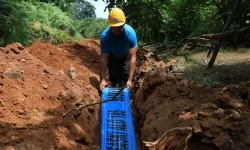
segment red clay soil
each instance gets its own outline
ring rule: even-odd
[[[98,147],[97,125],[99,117],[98,110],[98,105],[89,108],[79,112],[74,112],[74,115],[69,115],[64,119],[62,123],[58,125],[62,115],[64,113],[71,108],[77,103],[81,102],[86,104],[100,100],[97,88],[99,84],[97,74],[98,70],[99,50],[99,41],[91,40],[88,40],[77,43],[70,43],[54,46],[48,43],[35,43],[24,49],[20,44],[16,43],[7,46],[0,51],[0,118],[0,149],[33,149],[37,150],[42,149],[93,149],[93,147]]]
[[[76,43],[67,43],[55,46],[48,43],[34,43],[30,46],[26,48],[22,47],[19,43],[14,43],[0,49],[0,150],[52,150],[56,149],[61,150],[88,150],[99,149],[100,134],[99,123],[100,116],[99,111],[99,104],[79,111],[74,111],[68,115],[60,122],[63,114],[72,108],[77,106],[99,101],[100,97],[98,90],[99,82],[98,72],[100,51],[99,48],[100,43],[96,40],[86,40]],[[250,131],[249,127],[250,123],[249,111],[250,93],[250,82],[243,83],[239,85],[231,85],[222,89],[211,89],[201,85],[195,85],[185,80],[182,80],[177,74],[169,72],[169,66],[174,64],[174,60],[167,64],[141,49],[138,49],[138,66],[135,85],[135,94],[132,106],[134,110],[134,119],[137,136],[137,141],[138,149],[148,149],[143,143],[143,141],[153,142],[158,139],[160,141],[153,143],[148,143],[150,149],[189,150],[209,150],[213,149],[230,150],[235,150],[239,149],[244,150],[250,149]]]
[[[144,64],[152,68],[149,72],[144,69],[139,70],[139,74],[145,74],[139,78],[139,89],[136,94],[134,107],[137,112],[137,117],[134,117],[137,121],[136,127],[137,131],[140,135],[138,140],[146,143],[139,145],[144,149],[146,149],[145,144],[151,149],[170,150],[246,150],[250,149],[250,114],[249,110],[250,96],[250,82],[245,82],[238,85],[230,85],[221,89],[222,88],[209,88],[202,85],[195,85],[186,80],[181,79],[178,74],[169,71],[169,65],[160,65],[163,61],[156,61],[154,57],[144,57]],[[144,66],[143,66],[143,68],[149,68]]]

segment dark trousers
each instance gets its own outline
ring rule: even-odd
[[[117,84],[126,83],[129,77],[129,59],[128,55],[124,57],[117,57],[113,55],[115,54],[109,53],[108,62],[109,79],[112,83],[112,85]]]

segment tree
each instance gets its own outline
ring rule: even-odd
[[[13,9],[13,8],[10,4],[8,0],[0,0],[0,44],[1,46],[4,42],[4,37],[5,37],[9,34],[9,30],[6,31],[6,29],[9,29],[11,23],[10,18],[11,17],[10,14]]]
[[[177,42],[185,38],[190,35],[197,36],[204,34],[221,32],[227,21],[227,18],[230,16],[232,8],[236,0],[168,0],[163,0],[159,1],[155,0],[138,0],[134,1],[122,0],[102,0],[108,4],[106,8],[110,9],[114,7],[119,7],[123,9],[127,17],[128,22],[136,29],[139,39],[145,42],[160,42],[164,40],[166,43]],[[250,5],[250,1],[246,0],[243,0],[237,8],[237,12],[232,19],[231,25],[229,28],[229,30],[245,28],[250,19],[249,10]],[[204,22],[217,11],[220,12],[204,26]],[[237,43],[241,45],[241,41],[249,41],[249,37],[242,39],[242,37],[237,37],[241,40],[236,39]],[[225,42],[230,45],[234,42],[230,42]]]
[[[21,0],[23,1],[35,3],[38,2],[42,2],[55,5],[55,6],[59,6],[63,11],[66,11],[70,9],[72,4],[76,2],[80,2],[84,3],[87,1],[83,0]],[[92,1],[96,1],[98,0],[94,0]],[[19,0],[15,0],[17,1]]]
[[[70,11],[74,18],[78,19],[81,20],[79,19],[92,18],[96,18],[95,9],[95,8],[91,3],[84,0],[80,0],[82,1],[77,1],[72,4]]]

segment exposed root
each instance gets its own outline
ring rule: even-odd
[[[143,141],[144,144],[145,142],[145,146],[149,147],[150,150],[156,150],[160,149],[159,148],[157,148],[162,146],[162,141],[165,141],[167,136],[171,133],[174,132],[179,131],[183,133],[185,132],[189,132],[192,131],[192,127],[176,127],[174,128],[173,128],[163,133],[163,135],[155,141],[153,142],[149,142]],[[186,140],[187,141],[191,136],[192,135],[189,135]]]
[[[110,99],[104,100],[105,101],[100,101],[98,102],[85,105],[72,108],[62,115],[62,121],[61,119],[59,123],[61,123],[62,122],[64,117],[74,110],[81,110],[90,106],[97,105],[95,104],[100,104],[112,101],[115,101],[116,97],[123,91],[125,87],[123,87],[114,95],[115,96]]]
[[[186,144],[185,148],[184,149],[184,150],[188,150],[188,144],[187,144],[189,139],[191,139],[192,135],[192,133],[190,133],[185,140]]]

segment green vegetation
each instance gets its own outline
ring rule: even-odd
[[[95,8],[90,2],[84,1],[77,1],[73,3],[70,9],[70,12],[75,19],[79,19],[92,18],[96,18],[95,9]]]
[[[171,0],[155,1],[157,0],[140,0],[136,1],[114,0],[102,0],[107,3],[107,8],[119,7],[123,9],[126,15],[128,23],[136,29],[138,39],[140,43],[148,43],[163,42],[167,44],[174,43],[190,37],[196,37],[205,34],[219,33],[222,31],[241,29],[249,26],[250,15],[249,12],[250,2],[245,0]],[[15,41],[20,42],[27,45],[34,40],[50,41],[53,43],[60,43],[72,40],[78,40],[84,38],[98,38],[103,30],[108,26],[106,20],[96,18],[95,7],[89,2],[85,0],[10,0],[0,0],[0,44],[3,45]],[[224,44],[231,46],[250,46],[250,37],[247,33],[246,35],[230,37],[225,39]],[[235,13],[233,13],[236,2]]]
[[[108,24],[106,19],[98,18],[99,19],[87,18],[85,19],[83,19],[78,22],[79,27],[78,27],[81,34],[86,38],[92,38],[99,39],[101,34],[106,27],[108,27]]]
[[[61,3],[56,3],[52,1],[43,1],[33,0],[19,1],[15,0],[11,1],[5,0],[0,0],[0,45],[5,45],[12,42],[19,42],[25,45],[27,45],[34,41],[48,41],[55,44],[61,43],[73,40],[74,41],[80,40],[84,38],[99,38],[101,33],[108,25],[106,19],[96,19],[94,11],[95,7],[88,2],[84,1],[72,1],[71,5],[68,5],[68,11],[64,11],[61,7]],[[84,9],[87,7],[89,9]]]
[[[250,15],[249,13],[250,1],[244,0],[174,0],[163,0],[159,1],[155,0],[139,0],[135,1],[115,0],[102,0],[108,3],[108,10],[115,6],[117,6],[124,9],[128,22],[136,29],[138,36],[139,40],[147,43],[164,42],[168,44],[182,40],[189,36],[193,37],[202,35],[203,34],[208,34],[217,33],[221,32],[227,23],[228,19],[233,12],[233,8],[237,1],[236,11],[229,22],[228,21],[229,27],[225,30],[230,30],[241,29],[245,27],[249,26]],[[230,46],[250,46],[249,42],[245,42],[250,40],[250,35],[240,36],[235,37],[227,38],[225,43]]]

